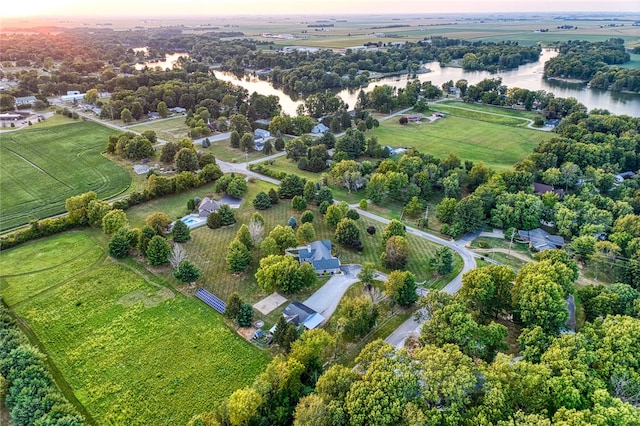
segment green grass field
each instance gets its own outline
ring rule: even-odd
[[[396,147],[414,147],[424,153],[443,158],[450,154],[454,154],[463,160],[469,160],[475,163],[482,162],[491,167],[500,170],[511,167],[531,153],[534,147],[551,136],[545,132],[497,124],[480,120],[453,116],[447,116],[432,123],[424,122],[401,125],[394,119],[382,122],[379,128],[373,130],[370,136],[376,136],[381,145],[390,145]]]
[[[137,132],[142,132],[146,130],[151,130],[155,131],[158,138],[164,140],[178,143],[188,136],[189,127],[185,123],[185,116],[180,115],[180,116],[149,121],[143,123],[130,125],[128,128]]]
[[[131,183],[131,177],[128,172],[102,155],[108,136],[116,132],[91,121],[67,123],[53,126],[31,128],[13,132],[2,133],[0,144],[0,231],[26,223],[30,220],[42,218],[64,212],[64,202],[68,197],[90,191],[95,191],[100,198],[107,198],[125,191]]]
[[[37,338],[64,381],[61,388],[72,391],[97,424],[147,425],[152,424],[184,424],[195,414],[211,410],[214,404],[231,394],[235,389],[249,384],[264,368],[268,360],[266,355],[236,334],[225,325],[221,316],[195,298],[188,298],[172,290],[159,278],[143,271],[133,262],[121,264],[105,258],[104,249],[94,241],[104,238],[97,232],[69,233],[29,243],[17,248],[0,253],[0,291],[5,301]],[[29,288],[19,288],[30,281],[37,282]],[[99,255],[86,256],[95,249]]]

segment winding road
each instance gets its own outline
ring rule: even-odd
[[[440,245],[448,247],[461,256],[463,260],[463,267],[460,273],[441,290],[453,295],[462,287],[462,275],[476,267],[475,258],[479,256],[464,246],[477,235],[471,234],[457,241],[446,240],[407,225],[407,232]],[[281,184],[279,180],[249,170],[247,165],[263,162],[283,156],[286,152],[280,152],[273,155],[244,163],[233,163],[216,160],[223,172],[228,173],[233,172],[238,173],[277,185]],[[384,340],[395,346],[401,347],[408,336],[418,335],[422,323],[411,317]],[[95,121],[112,128],[122,131],[133,131],[125,126],[120,126],[106,120],[102,120],[92,114],[76,111],[83,118]],[[359,208],[357,204],[351,206],[361,215],[384,224],[389,224],[390,220]],[[380,119],[380,121],[384,121],[409,111],[411,107],[393,113]],[[209,137],[210,141],[224,140],[229,137],[227,133]],[[167,143],[165,140],[158,139],[154,147],[159,147]],[[335,308],[332,303],[332,309],[328,309],[325,313],[330,314]],[[64,105],[56,100],[52,100],[51,104]],[[193,141],[200,144],[204,138]],[[338,305],[339,297],[334,304]],[[312,300],[308,301],[313,304]],[[429,260],[425,258],[425,262]]]

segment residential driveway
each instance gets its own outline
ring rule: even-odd
[[[343,274],[332,276],[329,281],[302,303],[319,313],[328,319],[336,309],[340,301],[344,294],[350,286],[359,281],[357,277],[360,267],[359,265],[342,265]]]

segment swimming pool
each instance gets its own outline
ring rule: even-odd
[[[195,215],[190,215],[179,219],[183,222],[191,229],[202,226],[207,223],[206,222],[206,217],[202,217]]]

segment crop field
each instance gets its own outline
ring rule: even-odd
[[[64,202],[68,197],[90,191],[95,191],[99,198],[107,198],[118,194],[126,190],[132,181],[129,173],[102,155],[108,136],[116,132],[93,122],[87,121],[63,124],[49,127],[24,129],[19,131],[3,133],[0,142],[0,231],[26,223],[30,220],[50,216],[64,211]]]
[[[37,241],[0,253],[1,272],[0,289],[5,301],[18,316],[22,318],[40,342],[59,373],[63,389],[70,390],[98,424],[146,425],[151,424],[184,424],[195,414],[211,410],[214,404],[231,394],[234,390],[251,383],[268,362],[266,355],[229,329],[218,314],[198,300],[175,292],[156,276],[142,272],[134,264],[115,263],[106,258],[102,248],[92,240],[101,238],[97,234],[77,232]],[[14,290],[30,279],[42,284],[23,291]],[[87,256],[95,248],[99,256]]]
[[[371,132],[371,136],[376,136],[381,146],[390,145],[396,147],[413,147],[424,153],[443,158],[453,154],[464,160],[469,160],[475,163],[482,162],[491,167],[499,170],[511,167],[531,153],[534,147],[551,136],[541,131],[496,124],[484,121],[454,116],[447,116],[432,123],[410,123],[406,125],[400,125],[397,120],[388,120],[381,123],[380,127]]]

